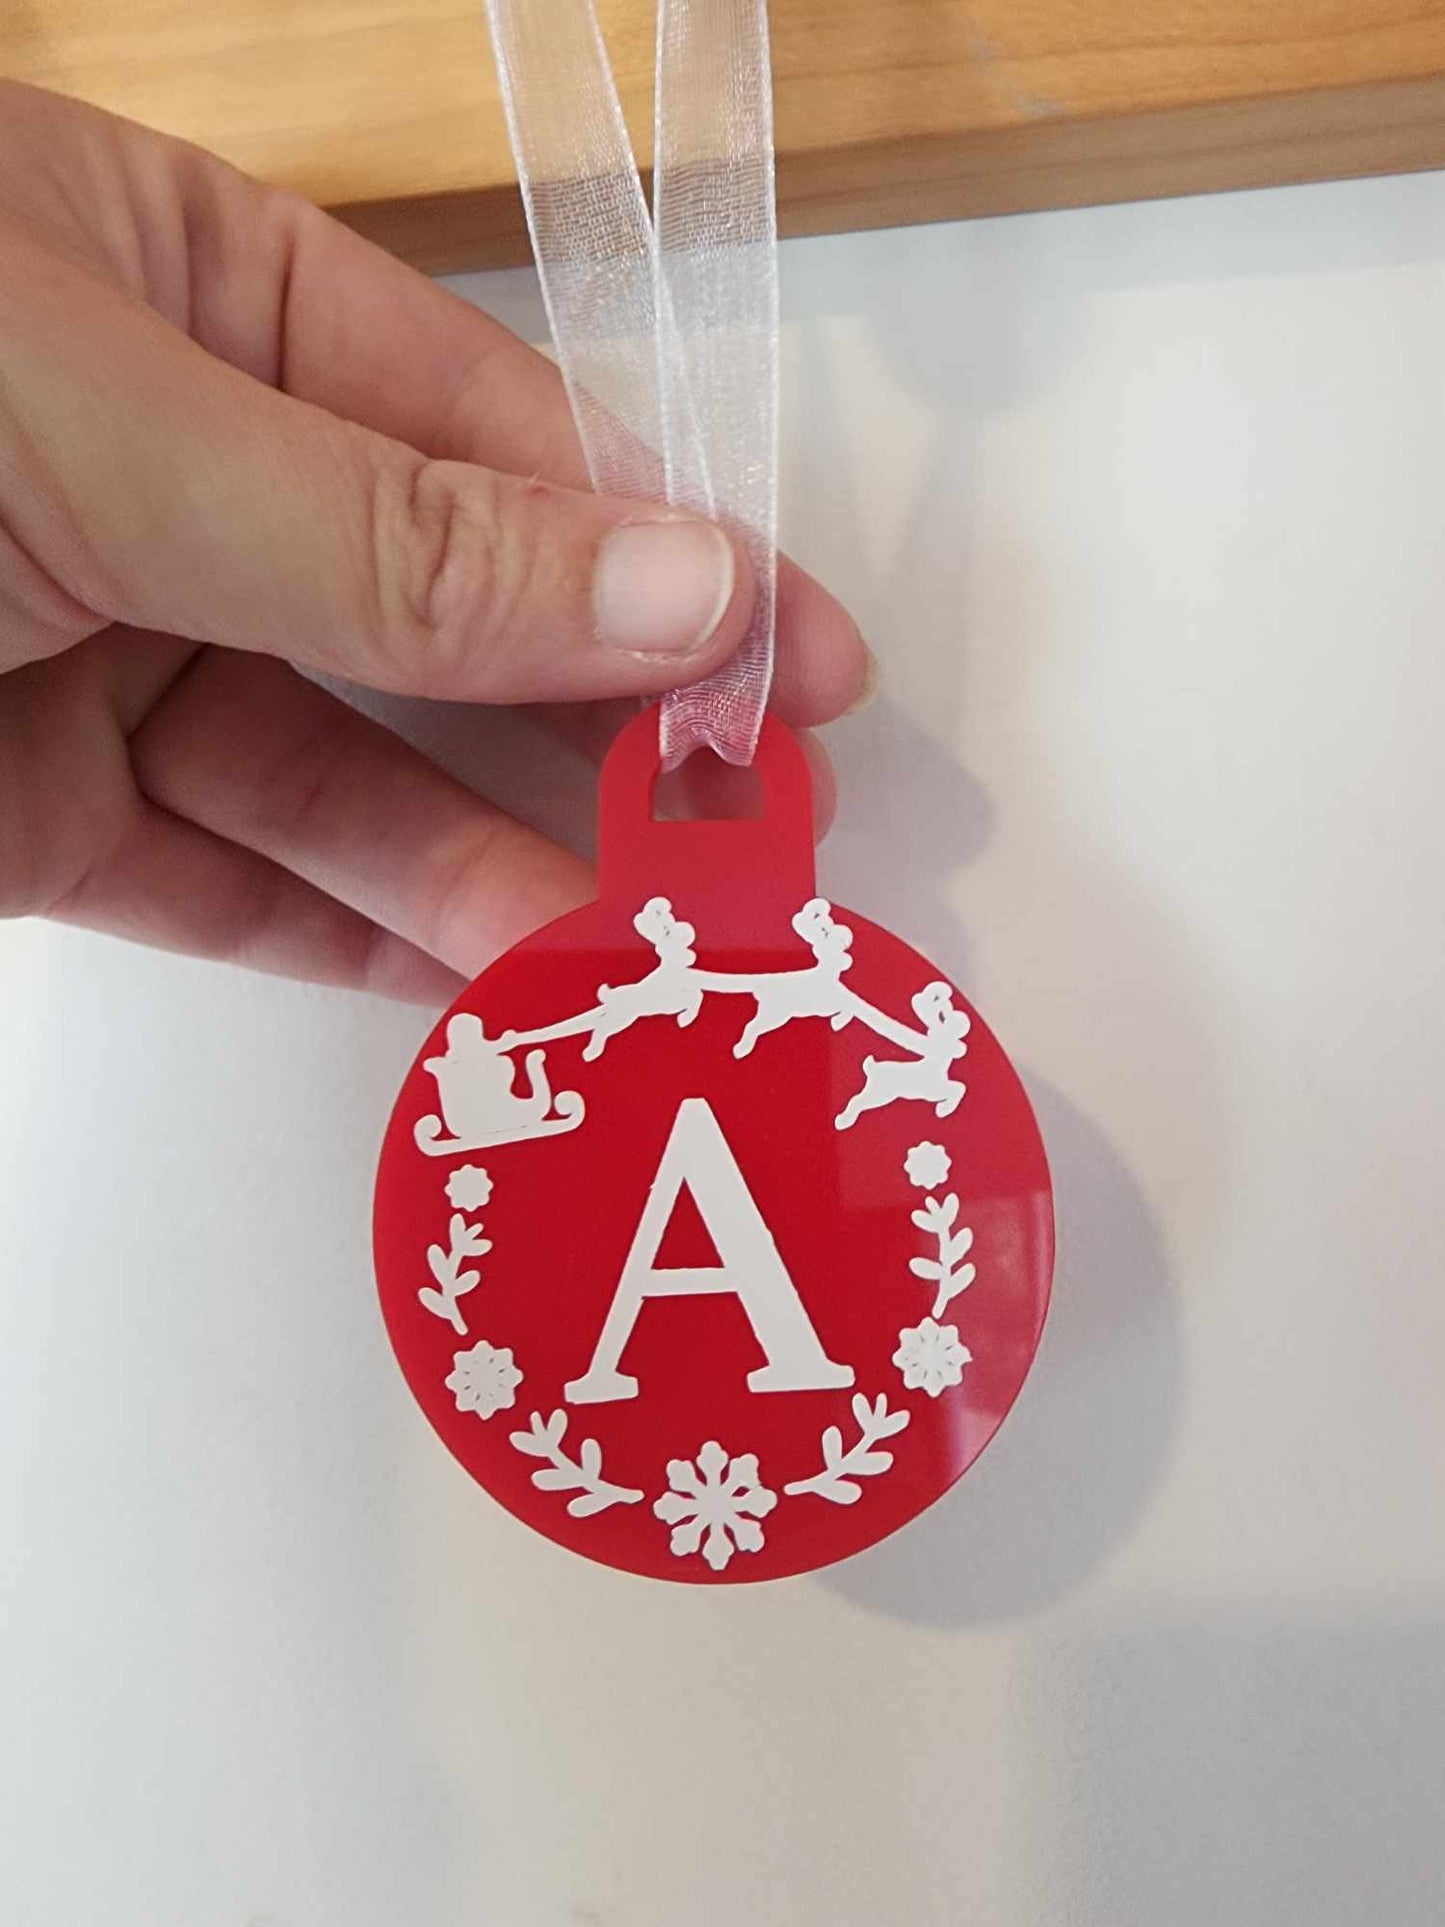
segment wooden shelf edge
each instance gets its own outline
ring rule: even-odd
[[[785,235],[798,236],[1440,168],[1445,166],[1445,79],[1441,76],[1094,118],[1046,118],[1000,131],[898,140],[801,155],[779,155],[779,226]],[[431,274],[524,264],[531,257],[519,197],[512,185],[338,206],[331,211],[365,236]]]

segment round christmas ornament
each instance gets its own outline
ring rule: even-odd
[[[756,750],[764,807],[756,820],[655,822],[651,794],[662,762],[655,708],[625,728],[602,771],[598,900],[528,938],[481,975],[440,1022],[405,1082],[385,1140],[376,1195],[375,1248],[385,1319],[406,1378],[438,1434],[470,1473],[521,1520],[576,1552],[648,1576],[712,1584],[792,1575],[845,1557],[893,1532],[947,1490],[986,1445],[1017,1395],[1038,1344],[1049,1292],[1053,1219],[1045,1153],[1025,1094],[1002,1049],[955,987],[898,938],[816,894],[807,764],[785,727],[767,719]]]

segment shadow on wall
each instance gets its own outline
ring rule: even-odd
[[[1323,182],[1274,191],[1204,194],[1141,207],[1124,203],[886,230],[869,236],[867,279],[849,276],[847,236],[823,236],[791,241],[782,248],[784,322],[857,311],[891,334],[905,352],[925,336],[927,355],[910,354],[908,366],[918,380],[974,361],[996,374],[1000,348],[1011,362],[1043,338],[1056,340],[1076,329],[1080,302],[1111,289],[1185,285],[1205,280],[1267,278],[1441,264],[1445,256],[1440,217],[1443,187],[1436,171],[1412,175]],[[938,340],[940,274],[952,274],[960,301],[948,310],[954,353]],[[545,339],[545,320],[529,339]]]
[[[1077,299],[1034,306],[1013,245],[1008,284],[991,275],[992,235],[973,228],[950,250],[921,251],[919,236],[886,237],[900,264],[881,295],[874,257],[864,287],[851,254],[824,244],[812,251],[787,311],[795,338],[786,465],[809,484],[784,488],[801,557],[853,603],[884,657],[886,682],[898,693],[834,733],[842,802],[837,834],[824,850],[822,887],[913,941],[971,994],[977,972],[957,879],[990,850],[998,804],[941,744],[989,731],[1008,743],[1010,844],[1030,852],[1016,905],[1054,961],[1031,980],[1077,1010],[1068,1027],[1082,1047],[1117,1065],[1131,1121],[1143,1117],[1177,1148],[1170,1237],[1183,1233],[1195,1264],[1208,1255],[1220,1209],[1220,1145],[1225,1129],[1210,1041],[1212,992],[1199,951],[1112,851],[1095,847],[1051,787],[1047,741],[1030,684],[1041,638],[1060,618],[1033,566],[1028,531],[990,525],[990,548],[982,547],[976,452],[994,416],[1035,404],[1067,376],[1085,321]],[[1054,1300],[1039,1357],[1015,1409],[975,1470],[908,1530],[815,1581],[876,1612],[922,1624],[973,1624],[1034,1613],[1066,1596],[1127,1539],[1166,1460],[1182,1378],[1181,1339],[1162,1233],[1139,1184],[1099,1126],[1056,1087],[1030,1080],[1055,1183],[1060,1243]],[[848,314],[866,316],[866,349],[855,341],[844,364],[855,377],[876,368],[879,390],[864,406],[869,431],[882,437],[876,465],[857,461],[858,397],[842,394],[829,332]],[[890,391],[917,402],[910,443],[891,449]],[[1093,951],[1092,976],[1081,993],[1072,979],[1077,944]],[[890,514],[894,531],[881,552],[869,539]],[[888,500],[890,486],[907,488],[906,505]],[[993,707],[978,717],[979,686]]]
[[[1098,1130],[1056,1092],[1030,1080],[1030,1091],[1051,1160],[1059,1225],[1059,1255],[1052,1303],[1039,1356],[1012,1413],[973,1470],[906,1530],[822,1576],[821,1582],[869,1609],[917,1623],[954,1624],[1002,1619],[1036,1611],[1071,1591],[1125,1536],[1159,1474],[1170,1439],[1181,1371],[1178,1325],[1159,1233],[1137,1188]]]
[[[1021,1714],[1044,1737],[1045,1782],[1028,1804],[1043,1824],[1035,1845],[1050,1891],[1071,1897],[1070,1927],[1111,1927],[1123,1921],[1185,1927],[1362,1927],[1436,1927],[1445,1916],[1445,1861],[1439,1826],[1445,1802],[1445,1627],[1437,1623],[1382,1618],[1340,1623],[1301,1618],[1241,1621],[1223,1615],[1217,1622],[1157,1622],[1106,1638],[1044,1643],[1024,1666]]]

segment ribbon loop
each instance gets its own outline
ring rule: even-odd
[[[776,600],[778,296],[771,97],[766,0],[658,0],[653,220],[649,216],[592,0],[487,0],[501,91],[548,320],[593,485],[598,491],[666,502],[721,521],[746,546],[758,589],[748,636],[733,658],[705,680],[669,693],[662,706],[663,765],[671,769],[704,744],[733,764],[751,762],[771,684]]]

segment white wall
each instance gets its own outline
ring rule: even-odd
[[[1445,1914],[1445,1304],[1441,1218],[1445,788],[1445,176],[795,244],[785,249],[787,541],[856,606],[886,666],[884,700],[832,734],[847,800],[823,862],[827,886],[930,949],[980,1004],[1029,1075],[1059,1180],[1062,1246],[1055,1311],[1031,1382],[999,1440],[952,1496],[898,1540],[823,1578],[721,1593],[646,1585],[571,1559],[497,1512],[433,1440],[390,1363],[373,1300],[366,1237],[372,1151],[419,1016],[34,927],[0,931],[0,1198],[3,1919],[23,1927],[1270,1927],[1435,1927]],[[529,279],[477,277],[470,291],[525,329],[538,325]],[[473,765],[489,757],[487,726],[456,714],[414,722]],[[566,813],[564,771],[541,814]]]

